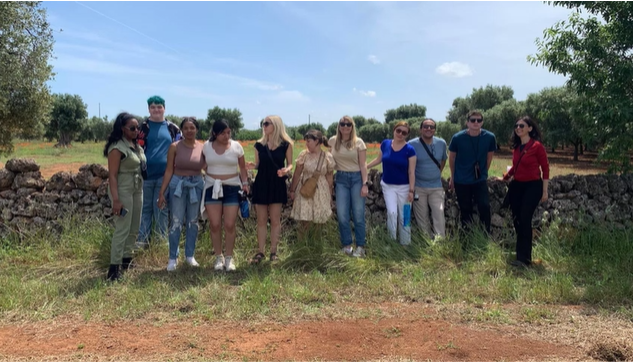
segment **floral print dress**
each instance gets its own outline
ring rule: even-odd
[[[300,190],[304,182],[311,177],[316,170],[320,154],[312,154],[307,150],[303,150],[296,159],[296,165],[303,165],[303,170],[301,175],[295,175],[295,177],[301,177],[300,181],[295,192],[295,197],[291,214],[292,219],[304,221],[310,221],[321,224],[326,222],[332,216],[331,198],[331,194],[329,185],[325,176],[328,172],[334,172],[335,163],[331,153],[322,150],[321,152],[325,153],[321,163],[321,174],[318,180],[316,192],[312,199],[307,199],[301,196]]]

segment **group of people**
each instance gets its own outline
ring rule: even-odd
[[[255,162],[245,162],[243,146],[231,138],[231,128],[224,119],[213,122],[209,140],[203,143],[196,141],[200,126],[194,117],[185,117],[179,126],[164,119],[165,101],[157,95],[147,100],[150,117],[141,122],[125,111],[117,116],[103,154],[108,158],[109,191],[115,223],[107,280],[114,281],[133,265],[134,249],[146,247],[155,234],[169,240],[168,272],[177,270],[180,238],[185,227],[185,263],[194,267],[199,265],[194,257],[200,218],[209,219],[210,235],[215,255],[214,270],[236,270],[233,254],[236,236],[236,223],[241,198],[250,194],[256,211],[258,250],[251,260],[254,265],[264,261],[268,227],[270,223],[270,261],[275,263],[281,228],[281,210],[290,197],[293,203],[291,217],[301,223],[300,235],[309,230],[311,225],[325,223],[332,216],[331,197],[334,192],[342,252],[353,257],[364,257],[366,240],[365,203],[369,188],[368,169],[382,163],[383,170],[381,184],[387,211],[387,226],[390,237],[404,245],[410,244],[411,236],[406,206],[412,211],[419,227],[432,238],[443,238],[446,234],[444,213],[445,193],[441,177],[447,158],[450,166],[449,190],[455,189],[464,230],[472,227],[475,203],[485,231],[490,233],[490,208],[487,184],[488,172],[497,143],[494,134],[483,129],[483,115],[475,111],[468,113],[467,129],[454,135],[448,147],[444,140],[435,136],[437,123],[429,117],[420,124],[420,136],[407,141],[411,130],[408,122],[397,122],[393,130],[393,139],[384,140],[375,159],[367,163],[367,146],[357,135],[354,119],[346,115],[339,120],[336,135],[327,140],[319,130],[310,130],[303,136],[307,146],[294,161],[296,168],[293,172],[293,142],[279,116],[269,115],[261,122],[262,138],[255,143]],[[517,120],[512,140],[514,149],[513,163],[503,180],[511,180],[508,197],[517,234],[517,259],[512,265],[527,266],[531,263],[531,219],[539,201],[547,200],[548,163],[538,127],[528,116]],[[258,170],[250,191],[246,172],[253,169]]]

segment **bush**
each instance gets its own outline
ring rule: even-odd
[[[237,134],[232,138],[238,141],[251,141],[260,139],[262,136],[262,131],[261,129],[253,130],[249,130],[243,129]]]

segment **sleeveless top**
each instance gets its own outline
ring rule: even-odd
[[[184,144],[183,140],[181,140],[176,142],[176,154],[174,160],[174,174],[182,176],[197,176],[201,175],[202,170],[206,164],[202,151],[203,149],[203,144],[196,141],[194,148],[191,148]]]

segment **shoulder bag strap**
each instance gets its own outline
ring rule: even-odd
[[[441,169],[440,163],[438,162],[434,156],[430,151],[428,147],[424,141],[420,138],[420,142],[421,142],[425,150],[432,160],[436,165],[439,168],[437,169]]]

